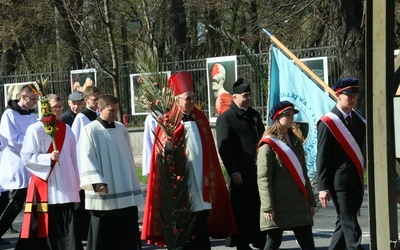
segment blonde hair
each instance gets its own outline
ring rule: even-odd
[[[58,101],[62,101],[60,97],[55,94],[50,94],[46,95],[46,97],[48,102],[52,100],[54,100],[58,102]]]

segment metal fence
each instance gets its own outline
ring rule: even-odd
[[[49,72],[9,75],[5,76],[0,76],[0,115],[4,112],[6,105],[6,101],[5,84],[29,82],[41,77],[49,77],[49,87],[51,92],[57,94],[64,100],[64,104],[67,105],[67,100],[68,96],[71,91],[71,86],[70,71],[66,72]],[[204,103],[205,109],[208,113],[208,94],[207,83],[206,58],[190,59],[181,61],[164,63],[165,69],[174,73],[180,70],[187,70],[191,73],[195,82],[195,94],[199,102]],[[130,115],[132,110],[131,103],[130,74],[136,73],[134,65],[120,67],[120,105],[124,113],[128,114],[128,119],[131,127],[142,126],[145,116],[143,115]],[[291,51],[299,58],[327,57],[328,61],[328,81],[330,86],[339,78],[340,72],[337,61],[335,47],[331,46],[319,47]],[[237,55],[237,69],[238,75],[244,78],[251,84],[254,100],[253,105],[265,116],[265,106],[266,100],[263,100],[263,95],[261,85],[257,82],[257,78],[246,58],[242,55]],[[97,75],[97,86],[101,88],[104,93],[113,93],[112,80],[108,75],[98,70]],[[269,58],[269,53],[259,53],[260,64],[264,67],[268,68]]]

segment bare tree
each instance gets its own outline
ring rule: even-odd
[[[63,1],[63,7],[68,16],[70,26],[78,37],[88,53],[90,57],[90,61],[106,74],[111,77],[112,81],[113,91],[114,96],[120,99],[119,82],[119,64],[117,48],[115,34],[114,25],[116,21],[115,17],[118,16],[117,13],[113,13],[117,8],[119,6],[112,6],[110,0],[96,0],[92,1],[87,1],[83,13],[78,12]],[[120,109],[120,119],[122,116],[122,109]]]

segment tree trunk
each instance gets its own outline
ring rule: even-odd
[[[186,43],[187,26],[185,10],[183,4],[183,0],[168,0],[168,10],[170,23],[172,32],[170,36],[171,44],[171,55],[174,60],[178,60],[183,59],[183,54]]]
[[[365,28],[364,15],[364,2],[356,0],[336,0],[333,4],[333,20],[332,24],[336,39],[335,43],[338,53],[338,59],[341,66],[341,77],[354,77],[359,79],[360,94],[358,102],[357,110],[358,108],[363,114],[365,110],[364,100],[365,96],[364,93],[365,85],[364,87],[365,79],[365,36],[364,32]]]
[[[113,32],[113,28],[110,16],[110,11],[109,7],[110,1],[108,0],[104,0],[104,10],[105,22],[110,51],[111,55],[112,66],[112,70],[111,74],[113,85],[114,96],[120,100],[119,80],[118,63],[118,59],[116,46],[114,37]],[[120,107],[118,120],[121,121],[122,116],[124,111]]]
[[[205,13],[204,13],[208,24],[211,25],[216,28],[221,28],[220,18],[219,16],[218,7],[216,6],[217,2],[217,0],[207,0],[205,3]],[[208,50],[211,55],[217,55],[217,56],[221,55],[221,49],[219,45],[219,40],[220,40],[216,32],[212,29],[208,29],[207,37],[208,45]]]
[[[59,16],[57,19],[58,25],[57,29],[57,33],[60,39],[66,44],[62,45],[71,50],[66,61],[66,65],[60,65],[58,70],[73,69],[79,69],[83,68],[82,59],[81,61],[82,56],[80,52],[80,39],[75,30],[79,30],[79,25],[75,24],[75,27],[72,27],[73,23],[69,21],[68,12],[68,8],[75,10],[82,8],[83,0],[74,1],[73,6],[64,6],[64,0],[54,0],[55,6],[57,10],[56,13],[56,17]],[[59,57],[65,57],[64,53],[56,56]],[[62,46],[58,41],[56,46]],[[65,4],[70,4],[66,0]],[[79,13],[79,11],[74,11],[75,13]]]

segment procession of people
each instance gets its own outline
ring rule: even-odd
[[[232,102],[216,119],[216,144],[207,116],[196,105],[195,82],[188,71],[179,71],[169,77],[167,87],[173,101],[163,114],[151,109],[148,119],[152,121],[143,140],[145,174],[148,178],[146,193],[140,187],[128,129],[117,120],[120,108],[119,101],[115,96],[103,93],[97,86],[89,86],[82,92],[71,92],[67,101],[70,108],[63,114],[63,99],[52,93],[46,93],[33,83],[23,87],[18,100],[12,100],[1,118],[0,131],[0,246],[11,243],[1,238],[24,207],[23,222],[15,249],[141,249],[143,244],[152,244],[170,249],[211,249],[211,238],[226,239],[225,246],[239,249],[279,249],[284,231],[293,231],[302,249],[316,249],[312,232],[316,203],[318,198],[324,208],[331,198],[338,214],[330,249],[361,249],[361,230],[356,218],[363,198],[363,181],[365,124],[351,111],[357,103],[358,80],[354,78],[342,78],[333,87],[338,101],[336,106],[318,121],[318,145],[317,168],[319,198],[315,197],[307,173],[305,154],[301,140],[293,131],[295,115],[299,112],[291,102],[282,100],[269,109],[269,117],[273,123],[269,125],[252,106],[253,97],[250,83],[240,76],[233,85]],[[39,121],[33,112],[34,105],[41,107],[42,117]],[[141,229],[138,206],[144,205],[144,215]],[[225,168],[230,181],[224,179],[223,168]]]

